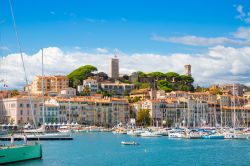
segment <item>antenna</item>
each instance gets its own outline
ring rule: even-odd
[[[114,49],[114,58],[118,58],[119,50],[118,49]]]

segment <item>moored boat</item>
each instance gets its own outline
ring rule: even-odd
[[[135,142],[136,141],[128,142],[122,141],[121,144],[124,145],[139,145],[139,143]]]
[[[18,162],[27,160],[36,159],[42,158],[42,148],[40,144],[34,143],[36,144],[31,145],[15,146],[1,146],[0,149],[0,164],[6,164]]]
[[[160,137],[163,135],[158,135],[158,134],[151,132],[147,131],[143,133],[142,132],[140,136],[143,137]]]

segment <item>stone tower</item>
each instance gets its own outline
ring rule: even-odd
[[[189,63],[188,65],[184,65],[185,75],[190,76],[191,76],[191,65]]]

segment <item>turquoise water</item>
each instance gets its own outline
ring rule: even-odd
[[[80,166],[84,165],[88,166],[93,165],[102,166],[119,165],[123,166],[132,165],[150,166],[155,165],[205,165],[209,166],[222,165],[250,165],[250,140],[200,140],[178,139],[169,139],[168,137],[152,138],[131,137],[127,135],[115,135],[111,133],[84,133],[73,135],[74,139],[73,141],[41,141],[43,148],[43,160],[35,160],[27,161],[11,165],[20,166]],[[119,144],[122,141],[135,141],[141,144],[138,146],[127,146]]]

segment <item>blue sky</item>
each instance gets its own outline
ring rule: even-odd
[[[24,51],[28,53],[35,53],[39,48],[53,46],[59,47],[65,50],[69,50],[77,46],[86,50],[90,50],[98,47],[111,49],[118,48],[123,51],[130,53],[134,52],[161,53],[165,54],[178,52],[185,53],[193,53],[205,51],[205,47],[196,47],[168,42],[160,42],[151,39],[154,34],[166,37],[189,35],[208,37],[227,36],[245,23],[235,18],[237,14],[235,7],[241,3],[246,11],[250,6],[250,1],[242,0],[185,0],[187,1],[179,0],[150,0],[136,0],[110,0],[106,1],[100,0],[74,0],[70,1],[66,0],[27,0],[23,1],[13,0],[13,6],[16,17],[17,25],[19,30]],[[2,20],[0,26],[0,32],[2,35],[2,43],[10,49],[6,53],[14,52],[17,50],[9,7],[8,0],[1,0],[0,11],[0,20]]]
[[[147,72],[157,71],[166,72],[172,71],[183,74],[183,65],[192,64],[192,75],[195,80],[195,84],[207,85],[236,82],[250,85],[250,0],[124,0],[35,0],[12,0],[18,29],[21,39],[22,47],[25,53],[25,61],[30,81],[34,76],[41,74],[41,53],[40,48],[44,48],[45,60],[45,75],[67,74],[79,66],[90,64],[95,66],[101,71],[108,72],[108,59],[113,56],[116,49],[120,60],[120,74],[127,74],[139,70]],[[4,78],[4,82],[11,88],[22,88],[24,81],[19,75],[23,75],[12,22],[8,0],[0,0],[0,54],[3,58],[0,62],[0,78]]]

